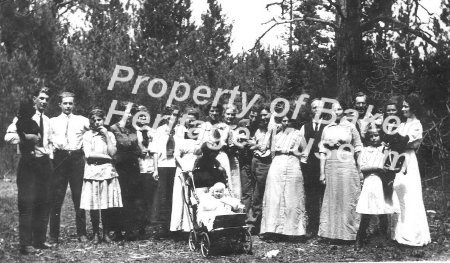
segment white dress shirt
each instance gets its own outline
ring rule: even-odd
[[[82,148],[83,142],[83,135],[89,128],[89,120],[85,117],[78,115],[71,114],[67,115],[62,113],[58,116],[50,119],[51,136],[51,140],[55,149],[64,150],[78,150]]]
[[[176,167],[176,163],[174,157],[167,158],[166,147],[169,137],[169,131],[170,133],[169,125],[165,124],[156,129],[156,135],[154,147],[158,153],[158,167]],[[184,126],[176,125],[174,128],[175,132],[173,136],[174,137],[175,145],[180,140],[184,139],[184,132],[185,128]]]
[[[50,140],[50,121],[48,117],[44,114],[42,114],[44,128],[43,141],[43,146],[38,146],[38,144],[35,145],[34,156],[37,157],[41,157],[48,154],[50,158],[53,158],[52,146]],[[20,138],[17,132],[16,122],[19,120],[15,117],[12,122],[7,129],[5,137],[5,142],[12,144],[20,144]],[[31,117],[39,126],[41,113],[38,111]],[[18,153],[20,153],[19,148],[18,149]]]

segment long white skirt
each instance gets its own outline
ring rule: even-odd
[[[417,159],[414,150],[410,150],[406,152],[407,156],[406,160],[408,160],[407,165],[406,174],[400,173],[397,174],[394,182],[394,206],[399,207],[401,212],[398,215],[393,217],[392,224],[392,239],[396,240],[399,243],[411,246],[422,246],[431,242],[429,228],[425,209],[422,196],[422,190],[420,174]],[[396,202],[398,199],[398,205]]]
[[[193,225],[191,221],[189,208],[186,203],[187,199],[187,193],[188,189],[187,188],[180,168],[177,168],[175,177],[174,181],[172,201],[172,206],[170,227],[170,231],[181,231],[188,232],[193,229]]]
[[[276,233],[286,235],[300,236],[305,234],[306,219],[303,178],[301,171],[299,158],[293,156],[281,155],[274,158],[268,172],[263,202],[263,206],[261,228],[261,233]]]

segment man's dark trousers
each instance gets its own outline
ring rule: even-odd
[[[60,224],[61,210],[69,183],[70,186],[76,217],[77,236],[86,236],[86,220],[85,211],[80,208],[80,203],[84,172],[85,164],[84,154],[82,150],[73,151],[55,150],[54,159],[53,163],[54,167],[54,171],[52,181],[52,188],[53,194],[50,215],[50,237],[52,241],[58,241],[60,233]]]
[[[247,215],[247,223],[251,224],[255,226],[255,230],[258,234],[259,232],[262,216],[262,208],[266,182],[266,180],[271,163],[272,159],[271,156],[263,157],[262,158],[254,156],[252,160],[251,172],[251,176],[249,182],[252,186],[250,187],[252,190],[251,206]]]
[[[304,178],[305,198],[305,207],[308,218],[307,227],[307,233],[313,236],[317,235],[319,226],[322,201],[324,193],[325,187],[320,181],[320,161],[318,158],[310,157],[307,164],[302,163],[301,165]]]
[[[36,157],[29,155],[22,155],[19,161],[17,175],[18,199],[19,221],[19,234],[21,246],[40,246],[45,242],[46,238],[47,226],[49,214],[50,186],[50,179],[52,172],[51,163],[48,156]]]

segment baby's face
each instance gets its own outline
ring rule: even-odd
[[[212,194],[214,198],[219,199],[221,199],[224,195],[224,189],[215,189]]]

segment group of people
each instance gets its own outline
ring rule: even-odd
[[[412,94],[401,101],[399,97],[392,98],[384,107],[384,117],[397,116],[404,122],[399,126],[387,125],[398,132],[386,134],[377,123],[371,122],[367,107],[367,96],[361,93],[356,95],[355,108],[360,113],[356,125],[349,121],[342,103],[335,103],[330,106],[336,117],[334,122],[326,125],[323,117],[314,118],[324,106],[319,98],[310,102],[310,120],[304,121],[300,127],[290,111],[285,115],[272,114],[269,106],[251,107],[247,119],[237,120],[238,109],[235,105],[207,104],[204,112],[207,117],[200,122],[201,113],[198,108],[188,108],[183,118],[177,106],[168,107],[151,127],[150,114],[145,106],[122,107],[126,116],[108,128],[105,124],[105,111],[96,107],[91,108],[87,118],[73,113],[76,95],[67,91],[60,94],[61,115],[49,119],[44,113],[49,101],[49,90],[41,87],[33,96],[33,102],[23,102],[16,117],[8,128],[5,141],[19,145],[21,155],[17,172],[20,246],[23,254],[35,253],[37,249],[49,248],[59,243],[61,210],[69,184],[75,211],[77,234],[81,242],[87,242],[85,209],[90,211],[94,243],[111,242],[110,232],[114,233],[113,238],[132,240],[144,235],[146,226],[151,222],[162,226],[161,230],[176,233],[189,232],[193,227],[190,208],[186,201],[186,176],[196,169],[223,172],[227,192],[220,184],[210,189],[198,188],[217,199],[225,195],[242,202],[251,231],[268,239],[283,237],[318,236],[329,239],[356,240],[356,248],[361,248],[364,242],[371,215],[380,215],[380,223],[397,243],[414,246],[421,246],[431,242],[422,196],[420,176],[415,152],[422,137],[422,127],[417,117],[420,105],[416,95]],[[404,155],[397,164],[386,164],[386,152],[399,151]],[[46,237],[48,220],[50,227],[48,243]],[[99,234],[101,218],[103,235]],[[232,207],[238,207],[239,202],[234,202]],[[342,144],[353,147],[342,148]]]

